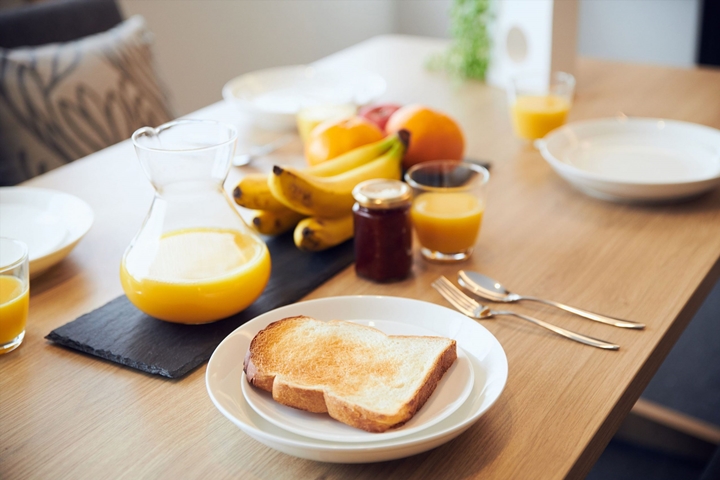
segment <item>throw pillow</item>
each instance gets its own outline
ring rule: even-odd
[[[136,16],[105,32],[70,42],[12,49],[0,49],[0,185],[13,185],[128,138],[141,126],[157,126],[172,119],[173,115],[164,89],[158,80],[153,64],[150,35],[142,17]]]

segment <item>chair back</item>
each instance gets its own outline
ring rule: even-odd
[[[0,10],[0,48],[15,48],[25,46],[36,46],[51,43],[72,41],[90,35],[105,31],[119,24],[123,19],[115,0],[52,0],[4,10]]]

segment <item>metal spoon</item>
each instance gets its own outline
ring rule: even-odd
[[[495,311],[483,305],[466,295],[445,277],[441,275],[432,285],[441,295],[459,311],[465,315],[478,320],[483,320],[502,315],[513,316],[527,321],[567,338],[581,343],[599,348],[613,350],[618,350],[620,346],[608,342],[564,329],[535,318],[509,311]]]
[[[292,135],[285,135],[273,141],[263,145],[251,147],[247,153],[235,155],[232,160],[232,166],[244,166],[249,164],[258,157],[267,155],[289,143],[295,137]]]
[[[458,282],[467,290],[481,298],[496,302],[505,303],[510,303],[525,300],[534,301],[550,305],[589,319],[595,321],[622,328],[637,329],[641,329],[646,328],[644,324],[619,319],[573,307],[561,303],[528,296],[523,296],[510,292],[498,282],[484,275],[477,272],[467,271],[461,270],[458,274]]]

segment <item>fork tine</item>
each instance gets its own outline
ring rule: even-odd
[[[451,298],[457,303],[461,305],[465,308],[471,308],[471,305],[461,297],[456,294],[458,293],[454,291],[450,282],[444,276],[440,276],[436,282],[441,289],[445,292],[447,296]]]
[[[442,276],[434,281],[431,285],[434,288],[448,301],[457,308],[465,307],[462,304],[458,303],[454,297],[451,293],[447,288],[446,284],[442,280]]]
[[[477,302],[472,299],[468,297],[453,284],[445,276],[441,276],[439,280],[445,287],[450,294],[467,308],[473,310],[480,306]]]
[[[471,317],[471,312],[467,309],[461,304],[457,302],[455,298],[450,294],[444,285],[440,282],[435,281],[432,285],[440,294],[447,301],[461,313]]]
[[[473,301],[464,296],[448,279],[441,275],[432,285],[442,296],[457,308],[467,315],[472,316],[475,314],[475,310],[478,305]]]

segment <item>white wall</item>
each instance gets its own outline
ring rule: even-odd
[[[695,65],[701,4],[701,0],[581,0],[580,9],[578,49],[580,54],[584,56],[631,62],[652,63],[684,67],[690,67]]]
[[[179,114],[185,114],[221,99],[221,90],[224,83],[238,75],[249,71],[276,66],[311,62],[376,35],[393,32],[395,27],[395,6],[392,0],[119,0],[125,17],[142,13],[155,37],[155,51],[158,67],[173,96],[173,102]]]
[[[221,87],[228,80],[248,71],[282,65],[308,63],[376,35],[390,33],[448,37],[450,25],[449,12],[453,0],[118,0],[125,15],[143,14],[156,38],[156,55],[160,71],[171,91],[178,113],[184,114],[221,99]],[[686,67],[694,65],[701,0],[580,0],[578,49],[580,55],[614,60],[662,64]]]
[[[579,0],[578,53],[583,56],[622,61],[644,63],[652,63],[683,67],[689,67],[695,65],[699,27],[699,19],[702,0]],[[397,0],[397,33],[448,37],[450,22],[448,13],[453,0]]]
[[[452,0],[395,0],[396,4],[396,33],[437,37],[444,38],[449,38],[450,26],[450,22],[449,11],[452,5]]]

